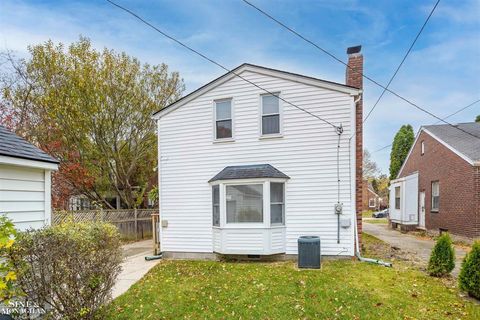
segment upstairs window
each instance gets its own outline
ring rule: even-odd
[[[425,151],[425,145],[423,140],[421,143],[421,155],[424,155]]]
[[[280,106],[279,101],[278,94],[273,95],[261,95],[261,113],[262,117],[261,122],[261,131],[262,135],[280,134]]]
[[[440,211],[439,210],[439,204],[440,194],[439,185],[439,181],[433,181],[431,184],[431,211],[436,212]]]
[[[395,187],[395,209],[400,209],[400,187]]]
[[[232,131],[233,126],[232,125],[232,99],[225,100],[215,101],[215,139],[225,139],[232,138]]]

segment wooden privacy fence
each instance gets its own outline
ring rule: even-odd
[[[123,209],[121,210],[92,210],[70,211],[52,211],[52,224],[54,225],[70,219],[75,222],[101,221],[111,223],[117,227],[123,239],[129,239],[134,240],[147,239],[152,237],[152,214],[158,214],[158,209]]]

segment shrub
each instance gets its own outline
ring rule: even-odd
[[[430,275],[438,277],[446,276],[454,269],[455,265],[455,254],[451,239],[448,233],[444,233],[438,238],[436,243],[432,251],[428,264],[427,270]]]
[[[13,269],[13,266],[11,262],[8,258],[9,255],[15,240],[16,231],[12,222],[5,216],[0,216],[0,302],[7,301],[16,295],[17,289],[15,285],[16,279],[16,274]]]
[[[473,245],[471,251],[466,256],[462,264],[461,271],[459,277],[459,285],[461,289],[467,292],[471,296],[480,299],[480,241],[476,241]]]
[[[65,319],[93,319],[95,312],[111,297],[111,290],[117,277],[121,270],[122,254],[119,233],[113,225],[99,222],[91,223],[80,223],[66,222],[59,225],[45,228],[36,231],[32,230],[19,234],[10,258],[13,262],[17,270],[19,283],[27,299],[36,303],[47,311],[52,318]]]

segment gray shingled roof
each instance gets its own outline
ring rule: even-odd
[[[40,161],[45,162],[56,163],[60,162],[46,153],[15,134],[4,127],[0,125],[0,155],[5,156]]]
[[[212,178],[209,182],[220,180],[242,179],[259,178],[280,178],[289,179],[289,177],[274,167],[268,164],[260,164],[256,165],[230,166],[224,168],[224,169]]]
[[[424,128],[443,141],[454,149],[463,154],[474,162],[480,161],[480,139],[446,124],[440,125],[429,125],[422,127]],[[480,123],[471,122],[473,123],[461,123],[456,126],[480,138]]]

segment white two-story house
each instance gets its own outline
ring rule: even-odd
[[[260,256],[280,254],[297,255],[297,238],[304,235],[320,236],[322,255],[355,255],[356,208],[361,209],[362,102],[361,97],[362,76],[352,70],[363,72],[363,59],[359,47],[349,48],[349,66],[353,69],[347,69],[346,84],[335,83],[311,77],[249,64],[244,64],[214,80],[154,114],[158,127],[160,248],[166,258],[213,258],[215,254]],[[342,204],[341,214],[337,214],[334,209],[337,202]]]

